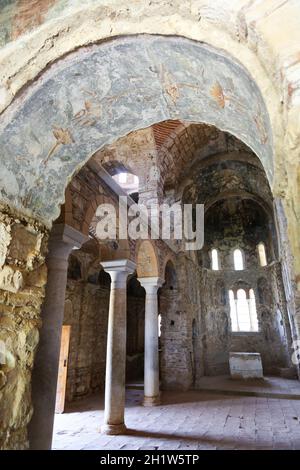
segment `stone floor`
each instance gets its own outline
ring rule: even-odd
[[[142,391],[131,389],[127,391],[126,406],[126,423],[129,429],[128,434],[123,436],[102,436],[99,431],[103,418],[103,398],[94,396],[76,403],[62,415],[56,415],[54,432],[53,449],[119,450],[152,449],[168,450],[241,449],[300,449],[300,400],[280,399],[248,396],[224,395],[193,391],[183,393],[175,392],[164,392],[162,405],[151,408],[141,407]]]
[[[197,388],[203,390],[212,392],[237,394],[239,395],[268,397],[273,398],[287,398],[300,399],[300,381],[268,376],[262,379],[240,380],[234,380],[229,376],[223,375],[225,376],[201,377],[198,381]]]

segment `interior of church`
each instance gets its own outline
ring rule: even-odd
[[[241,450],[300,450],[300,119],[300,5],[297,1],[248,0],[129,2],[97,0],[82,2],[75,0],[0,0],[0,450]]]

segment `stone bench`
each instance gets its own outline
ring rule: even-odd
[[[229,353],[229,360],[230,372],[231,378],[236,379],[242,379],[263,378],[263,371],[261,357],[259,353],[232,352],[233,353]]]

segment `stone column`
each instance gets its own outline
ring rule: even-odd
[[[53,226],[49,241],[49,250],[46,261],[48,272],[48,277],[45,296],[41,314],[42,324],[39,343],[34,364],[32,379],[32,398],[34,411],[32,419],[29,425],[29,436],[30,448],[36,450],[46,450],[51,449],[55,407],[61,333],[63,321],[69,255],[74,248],[79,248],[89,238],[66,224],[58,224]]]
[[[159,380],[159,354],[158,331],[158,299],[157,294],[158,288],[162,286],[163,280],[157,277],[149,277],[147,278],[140,278],[138,279],[140,283],[144,288],[146,292],[145,307],[145,347],[144,370],[144,406],[153,406],[160,403]]]
[[[127,289],[127,276],[135,271],[135,263],[127,259],[119,260],[103,262],[101,264],[104,270],[111,275],[111,283],[107,341],[106,373],[105,386],[105,406],[104,423],[101,428],[102,434],[116,435],[125,433],[126,427],[124,422],[125,400],[125,379],[126,357],[126,337]]]

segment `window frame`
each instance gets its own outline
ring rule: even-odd
[[[233,266],[234,271],[244,271],[246,268],[245,257],[244,252],[240,247],[236,247],[232,250],[232,254]],[[242,254],[241,255],[243,265],[242,269],[236,269],[235,264],[235,252],[238,251]]]
[[[257,245],[257,250],[259,266],[261,267],[265,267],[268,266],[268,260],[267,255],[266,246],[264,242],[260,241]],[[261,245],[263,248],[264,253],[263,254],[265,260],[265,264],[262,264],[261,260],[260,247]]]
[[[218,249],[214,247],[215,248],[211,248],[210,252],[211,270],[216,271],[220,271],[221,269],[221,265],[220,260],[219,251]],[[213,259],[213,252],[216,252],[217,258],[217,266],[219,267],[215,268],[212,266],[214,266]]]
[[[228,289],[228,295],[230,310],[231,334],[236,335],[255,335],[260,333],[260,326],[257,309],[257,303],[254,289],[246,287],[235,287]],[[241,290],[245,292],[245,299],[247,302],[247,313],[249,317],[250,330],[241,330],[239,326],[240,322],[239,323],[238,298],[238,291]],[[255,312],[251,311],[251,307],[250,303],[252,299],[254,299],[255,304]],[[253,329],[253,320],[257,326],[257,329]],[[232,299],[234,302],[234,313],[232,310]],[[236,325],[237,329],[233,329],[233,323]],[[253,297],[249,294],[251,290],[253,293]],[[255,318],[252,317],[253,313],[255,313]],[[233,316],[235,316],[235,321],[233,321]],[[232,292],[233,296],[234,297],[229,293]]]

